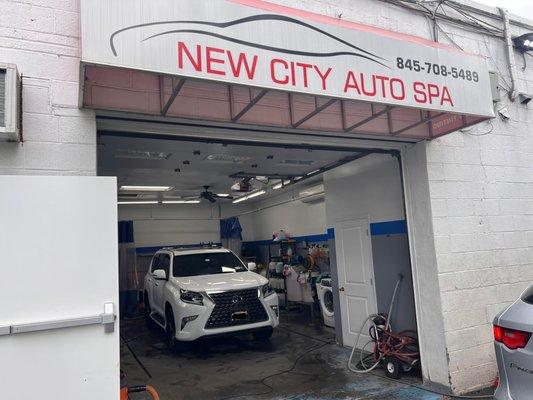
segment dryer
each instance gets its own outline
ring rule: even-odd
[[[331,284],[331,278],[324,278],[318,283],[317,288],[317,293],[319,300],[325,326],[335,327],[334,316],[333,294]]]

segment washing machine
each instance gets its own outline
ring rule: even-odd
[[[334,314],[333,295],[330,278],[323,278],[317,286],[317,292],[322,312],[324,323],[326,326],[333,327],[335,326],[334,318]]]

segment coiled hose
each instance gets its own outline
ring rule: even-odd
[[[363,351],[366,345],[360,350],[360,362],[364,369],[360,369],[353,365],[353,357],[358,343],[363,330],[367,322],[370,321],[371,325],[371,329],[374,328],[375,333],[377,342],[379,339],[379,331],[375,321],[377,318],[381,318],[381,315],[377,314],[372,314],[366,318],[362,324],[360,329],[356,337],[350,356],[348,360],[348,369],[353,372],[358,373],[367,373],[373,370],[379,365],[383,358],[381,354],[372,366],[366,368],[363,359]]]
[[[360,362],[363,368],[360,369],[353,365],[352,360],[359,341],[360,337],[367,322],[370,321],[371,325],[370,329],[374,328],[375,336],[372,341],[379,342],[379,330],[376,321],[379,318],[383,318],[383,316],[379,314],[370,314],[363,322],[354,342],[354,344],[349,358],[347,367],[351,371],[357,373],[368,373],[375,369],[381,362],[384,356],[381,353],[373,365],[367,368],[364,363],[363,351],[367,344],[360,349]],[[390,319],[395,301],[399,285],[403,279],[403,275],[400,273],[394,289],[388,313],[386,318],[384,330],[390,329]]]

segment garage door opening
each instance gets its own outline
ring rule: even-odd
[[[220,399],[263,394],[266,398],[301,394],[303,388],[314,394],[327,389],[353,393],[355,389],[347,384],[362,379],[348,371],[345,364],[350,351],[337,345],[352,346],[362,320],[372,313],[387,313],[397,277],[403,275],[390,323],[395,331],[417,330],[399,161],[395,151],[341,148],[321,148],[317,146],[240,143],[191,136],[187,138],[108,131],[99,131],[98,175],[117,176],[119,213],[122,352],[121,364],[130,385],[149,382],[168,398],[176,395],[176,386],[180,387],[180,398]],[[199,257],[188,269],[201,268],[198,263],[215,257],[220,247],[229,249],[242,259],[244,265],[266,279],[279,298],[279,308],[266,310],[279,315],[280,325],[275,327],[270,342],[256,334],[204,337],[212,320],[194,312],[173,312],[176,330],[201,329],[198,338],[174,354],[168,350],[165,311],[168,301],[163,293],[146,297],[146,285],[166,285],[166,280],[155,281],[157,269],[166,269],[166,279],[176,277],[193,293],[203,293],[216,303],[218,292],[235,292],[248,284],[236,278],[238,274],[220,274],[224,279],[212,279],[217,274],[176,273],[174,261],[184,256]],[[257,326],[251,305],[230,306],[231,311],[216,332],[225,333],[223,327],[236,327]],[[383,385],[381,369],[365,378],[365,384]],[[142,318],[143,306],[150,306],[149,329]],[[370,339],[367,325],[358,344],[362,348]],[[419,371],[405,374],[409,382],[420,382]],[[222,290],[208,290],[205,285],[221,285]],[[232,320],[241,310],[244,322]],[[298,378],[293,384],[285,384],[290,376]]]

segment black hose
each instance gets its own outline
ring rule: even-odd
[[[129,344],[121,334],[120,337],[123,342],[130,352],[138,364],[143,370],[150,379],[152,378],[152,376],[148,370],[141,361],[133,350]]]

